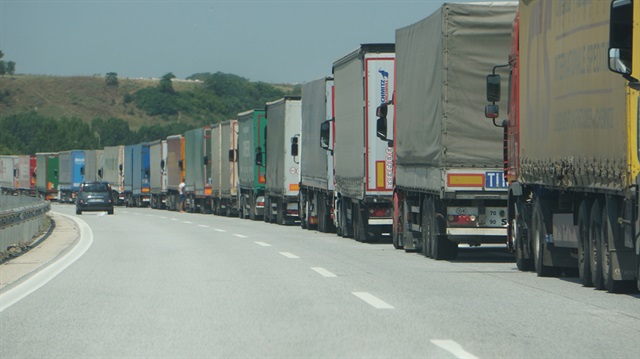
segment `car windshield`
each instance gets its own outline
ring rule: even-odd
[[[92,192],[104,192],[108,191],[107,186],[106,184],[99,183],[96,183],[92,184],[87,184],[83,185],[83,191]]]

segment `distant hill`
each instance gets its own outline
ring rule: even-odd
[[[56,119],[67,118],[77,118],[87,123],[94,119],[120,118],[126,121],[133,130],[141,126],[164,125],[171,122],[178,122],[196,125],[218,121],[233,117],[233,113],[238,113],[251,108],[255,104],[246,104],[252,100],[243,97],[256,97],[254,88],[261,89],[267,88],[274,97],[267,100],[276,100],[278,95],[285,95],[297,91],[293,85],[275,85],[260,83],[253,83],[239,76],[219,73],[213,74],[196,74],[197,80],[172,80],[172,86],[176,93],[192,98],[198,96],[212,100],[215,105],[208,104],[202,108],[185,108],[183,104],[176,114],[151,116],[136,103],[136,94],[143,89],[159,87],[160,79],[138,79],[118,78],[118,86],[108,86],[103,76],[66,77],[27,75],[17,75],[0,77],[0,118],[31,112],[35,112],[42,116]],[[242,88],[252,87],[245,92],[237,90],[229,96],[223,93],[207,91],[207,87],[221,79],[225,82],[232,82]],[[193,101],[193,107],[198,107],[202,102]],[[226,88],[226,84],[218,87]]]
[[[251,82],[239,75],[219,73],[197,73],[186,80],[172,79],[173,75],[167,74],[160,79],[117,79],[117,85],[107,83],[114,78],[97,77],[66,77],[19,75],[0,77],[0,154],[26,154],[73,149],[99,149],[105,146],[137,143],[161,139],[173,134],[236,117],[238,113],[257,108],[264,108],[266,102],[276,100],[287,95],[300,95],[300,87],[291,85],[276,85],[260,82]]]

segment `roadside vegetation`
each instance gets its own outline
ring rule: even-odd
[[[37,152],[54,152],[72,149],[98,149],[107,146],[132,144],[159,139],[194,128],[237,117],[237,113],[256,108],[263,108],[265,103],[289,95],[300,95],[300,87],[292,85],[277,85],[261,82],[252,82],[240,76],[218,72],[194,74],[185,80],[177,80],[171,72],[158,79],[137,79],[119,78],[116,73],[110,72],[103,76],[63,77],[7,74],[0,75],[0,154],[33,154]]]

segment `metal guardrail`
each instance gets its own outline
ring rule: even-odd
[[[10,247],[25,247],[33,242],[34,236],[42,231],[49,223],[48,218],[46,214],[50,211],[50,203],[44,200],[26,196],[14,196],[0,195],[0,260]]]

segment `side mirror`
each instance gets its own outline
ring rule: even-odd
[[[320,133],[320,147],[326,150],[330,150],[330,146],[331,126],[331,121],[333,120],[327,120],[329,121],[325,121],[321,124]]]
[[[228,158],[229,162],[235,162],[235,151],[234,149],[230,149],[228,152]]]
[[[181,160],[178,161],[178,166],[181,171],[183,170],[183,161]]]
[[[493,119],[497,118],[499,115],[499,106],[495,104],[490,104],[485,106],[485,117]]]
[[[98,171],[98,175],[102,180],[103,176],[103,169],[99,169]]]
[[[84,176],[85,174],[85,168],[83,165],[80,169],[80,173]]]
[[[625,56],[625,50],[617,48],[610,48],[609,51],[609,59],[608,66],[610,71],[624,75],[631,75],[630,60],[630,54]]]
[[[166,161],[162,160],[160,162],[160,167],[163,171],[165,168],[165,162]]]
[[[501,94],[500,87],[501,89],[500,82],[501,82],[499,74],[491,74],[486,76],[486,86],[487,102],[499,102]]]
[[[299,148],[298,141],[299,143],[299,135],[298,135],[291,137],[291,155],[295,157],[298,156]]]
[[[57,178],[58,178],[58,171],[56,168],[54,171],[54,177]]]
[[[122,164],[118,164],[120,165],[118,166],[120,174],[122,174],[123,170],[123,166]]]
[[[150,169],[149,168],[145,168],[144,173],[146,177],[149,177],[150,173]]]
[[[204,156],[203,162],[203,166],[204,164],[205,166],[209,164],[207,163],[209,163],[208,156]]]

